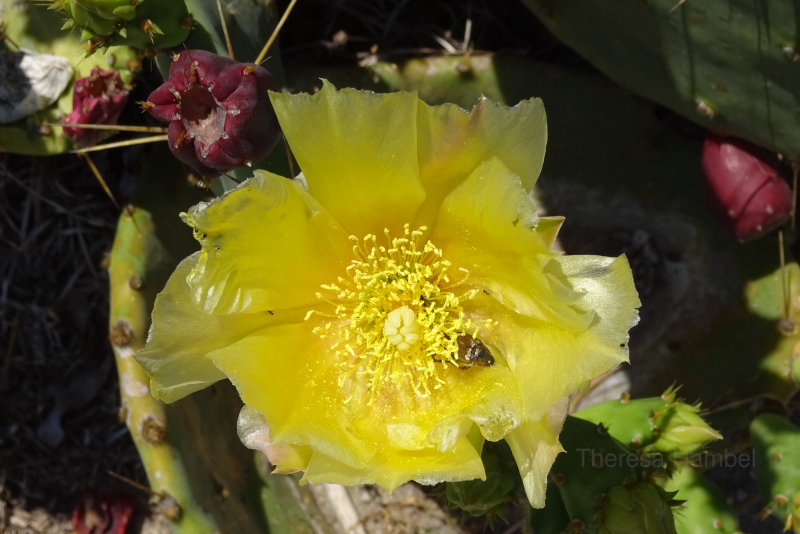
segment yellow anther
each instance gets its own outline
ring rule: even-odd
[[[447,273],[451,265],[431,241],[422,241],[426,228],[411,230],[407,224],[401,236],[392,237],[387,229],[380,244],[376,234],[369,234],[360,239],[351,235],[353,258],[343,274],[332,283],[322,285],[320,300],[330,305],[330,309],[306,316],[308,321],[314,316],[332,318],[315,327],[313,332],[323,339],[330,340],[340,371],[340,385],[351,389],[346,396],[352,403],[365,394],[364,402],[371,403],[385,390],[403,389],[424,398],[442,384],[441,369],[447,365],[457,366],[458,336],[467,333],[475,334],[480,326],[465,317],[462,303],[476,293],[463,287],[466,276],[458,276],[460,282],[453,283]]]

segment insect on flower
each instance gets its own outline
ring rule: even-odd
[[[489,349],[485,346],[481,340],[476,338],[469,334],[465,334],[457,336],[457,341],[458,351],[453,355],[455,365],[460,369],[469,369],[475,366],[491,367],[495,362],[494,358]],[[444,361],[433,357],[434,361],[440,362]]]
[[[471,367],[475,365],[489,367],[494,365],[494,357],[482,341],[468,334],[464,334],[457,337],[458,351],[456,361],[459,367],[463,369]]]

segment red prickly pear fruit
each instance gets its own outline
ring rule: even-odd
[[[127,102],[128,92],[121,80],[119,72],[113,70],[107,71],[95,67],[88,77],[78,79],[75,83],[73,95],[73,109],[65,122],[73,124],[115,124]],[[65,127],[63,132],[76,143],[83,146],[96,144],[108,132],[79,128]]]
[[[792,206],[792,191],[774,168],[764,161],[762,150],[742,140],[714,135],[708,135],[704,142],[702,156],[702,165],[713,203],[720,216],[736,238],[743,242],[752,241],[778,228],[787,222],[791,216]]]
[[[75,534],[125,534],[129,522],[135,510],[135,500],[127,494],[117,493],[113,494],[87,489],[81,496],[73,514],[73,527]]]
[[[204,176],[213,177],[232,169],[247,165],[264,157],[272,150],[280,135],[277,119],[268,96],[268,91],[277,89],[275,80],[266,69],[251,63],[243,63],[202,50],[185,50],[175,57],[167,80],[150,94],[144,106],[153,117],[169,123],[168,132],[169,147],[176,157]]]

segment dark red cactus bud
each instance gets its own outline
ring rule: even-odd
[[[268,89],[276,90],[276,84],[271,74],[264,68],[254,64],[242,63],[202,50],[186,50],[176,56],[170,68],[169,78],[148,97],[145,107],[154,118],[169,122],[168,137],[170,149],[176,157],[205,176],[215,176],[258,160],[269,153],[278,139],[280,132],[276,117],[268,96]]]
[[[751,241],[783,225],[791,217],[792,203],[792,191],[773,167],[766,163],[761,149],[739,139],[709,135],[703,144],[702,166],[715,208],[732,233],[742,242]]]
[[[135,500],[127,494],[109,494],[87,489],[82,495],[73,513],[73,529],[76,534],[124,534],[135,509]]]
[[[118,72],[113,70],[109,71],[94,68],[88,77],[78,79],[75,83],[73,95],[73,109],[65,122],[75,124],[115,124],[127,102],[128,92],[121,80]],[[78,128],[64,127],[64,133],[79,145],[89,145],[96,144],[107,132],[96,130]]]

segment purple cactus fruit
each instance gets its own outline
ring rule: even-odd
[[[76,80],[73,93],[73,110],[64,122],[72,124],[97,124],[102,125],[115,124],[128,100],[128,92],[121,80],[119,72],[113,70],[107,71],[95,67],[91,72],[90,76]],[[108,133],[103,131],[80,128],[65,127],[63,132],[77,144],[85,146],[95,144]]]
[[[270,152],[280,135],[277,119],[268,97],[268,89],[276,90],[276,84],[271,74],[264,68],[252,63],[242,63],[202,50],[186,50],[175,56],[167,80],[151,94],[143,106],[156,118],[169,123],[168,136],[170,149],[176,157],[204,176],[212,177],[261,159]]]
[[[754,240],[783,225],[791,218],[792,204],[792,191],[774,168],[765,162],[761,149],[739,139],[710,135],[704,140],[702,159],[702,165],[713,203],[720,216],[736,238],[743,242]]]

